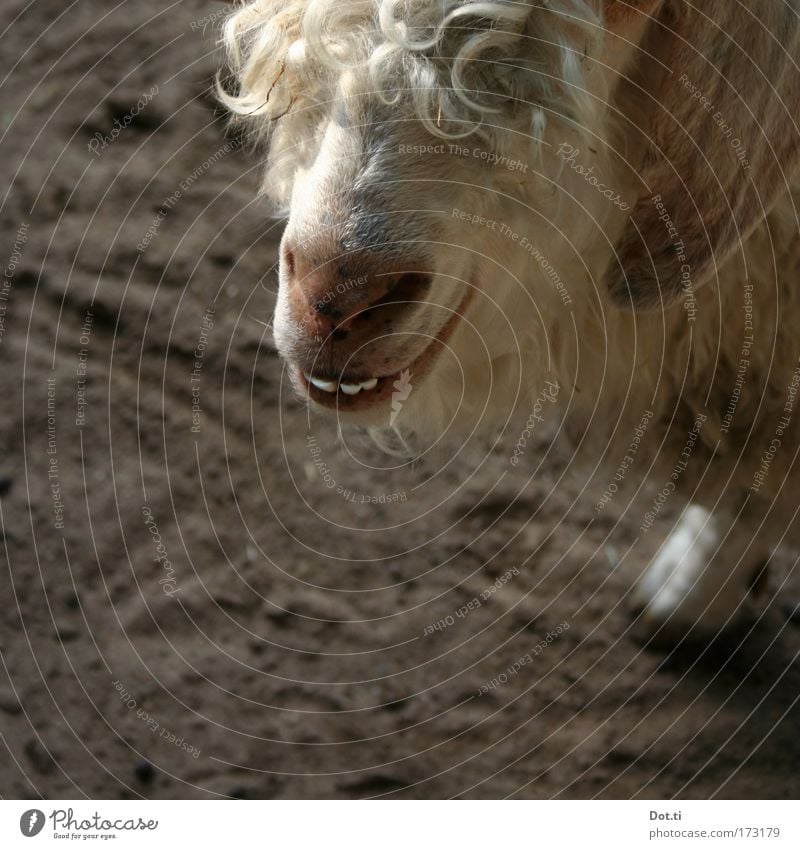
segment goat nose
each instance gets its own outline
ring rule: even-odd
[[[381,319],[386,319],[393,308],[401,308],[418,301],[423,297],[430,280],[429,276],[418,272],[398,271],[381,264],[374,254],[352,252],[327,261],[312,259],[285,238],[281,248],[280,271],[281,283],[288,287],[289,298],[295,309],[301,309],[310,316],[321,332],[340,330],[354,322],[369,324],[378,319],[377,312],[381,307]]]

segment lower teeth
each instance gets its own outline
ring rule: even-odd
[[[347,395],[356,395],[362,390],[369,391],[375,388],[378,382],[378,378],[372,378],[358,384],[338,383],[317,378],[313,378],[310,374],[303,373],[306,380],[313,386],[319,390],[333,394],[340,390]]]

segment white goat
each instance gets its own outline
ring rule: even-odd
[[[715,631],[732,621],[745,600],[750,579],[795,518],[800,415],[797,393],[800,376],[800,251],[795,187],[800,159],[800,2],[796,0],[628,0],[528,0],[517,2],[446,0],[255,0],[231,15],[224,36],[236,86],[220,95],[233,113],[270,147],[263,189],[289,216],[282,246],[275,338],[300,393],[347,421],[436,436],[450,423],[493,425],[528,407],[546,385],[557,386],[565,433],[595,462],[602,456],[616,469],[643,417],[649,423],[635,459],[668,494],[680,490],[688,506],[637,588],[641,615],[651,631],[675,637],[694,627]],[[414,388],[400,405],[391,399],[410,380]]]

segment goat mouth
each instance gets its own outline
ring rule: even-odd
[[[398,387],[394,385],[399,382],[406,386],[417,385],[425,378],[461,319],[471,298],[471,291],[466,295],[438,333],[420,354],[410,362],[385,375],[373,375],[365,379],[344,374],[337,380],[327,376],[320,377],[295,366],[294,381],[301,394],[319,406],[345,413],[356,413],[373,409],[389,402]]]

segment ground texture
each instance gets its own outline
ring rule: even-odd
[[[797,587],[788,553],[772,563],[764,614],[753,628],[709,646],[668,653],[645,650],[631,635],[627,604],[631,583],[657,545],[656,530],[636,541],[635,523],[613,499],[601,512],[594,505],[608,480],[565,474],[569,463],[539,434],[516,469],[508,462],[517,434],[405,466],[313,416],[293,397],[267,328],[277,287],[274,265],[280,228],[255,199],[259,165],[225,129],[208,89],[218,62],[213,2],[76,2],[5,0],[2,45],[2,260],[7,269],[0,343],[0,518],[2,522],[0,719],[2,796],[333,798],[391,797],[796,797],[800,791],[799,629],[787,614]]]

